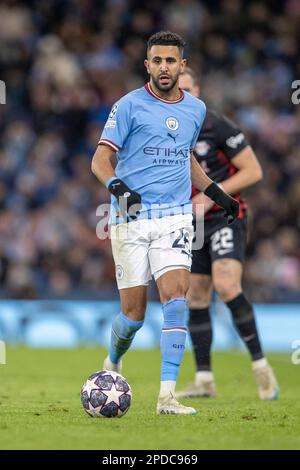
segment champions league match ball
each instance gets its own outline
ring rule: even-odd
[[[92,374],[85,382],[81,390],[81,400],[84,410],[92,417],[100,417],[104,418],[121,417],[129,410],[131,404],[132,396],[131,388],[125,378],[116,372],[103,370]]]

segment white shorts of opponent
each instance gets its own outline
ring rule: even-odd
[[[111,236],[112,250],[116,268],[116,276],[118,289],[128,288],[143,285],[148,285],[152,275],[156,281],[160,276],[169,271],[176,269],[185,269],[190,271],[191,265],[191,251],[193,235],[192,214],[166,216],[161,218],[149,219],[143,219],[111,226]]]

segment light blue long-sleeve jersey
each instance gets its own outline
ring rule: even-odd
[[[154,93],[149,83],[143,87],[133,91],[122,97],[112,108],[100,139],[99,144],[109,145],[116,152],[118,163],[115,172],[118,178],[122,179],[130,189],[136,191],[141,195],[143,207],[140,213],[140,217],[158,217],[180,213],[190,213],[192,209],[190,200],[191,190],[190,157],[204,120],[206,112],[205,103],[186,92],[182,92],[181,97],[175,101],[164,100]],[[112,207],[111,220],[114,224],[123,220],[119,215],[117,199],[113,195],[111,199]],[[161,211],[153,210],[153,205],[160,205]]]

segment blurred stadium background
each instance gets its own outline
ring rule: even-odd
[[[144,84],[147,79],[143,65],[146,39],[156,30],[169,29],[181,34],[188,42],[186,53],[189,65],[198,71],[201,82],[202,98],[207,104],[227,114],[243,128],[264,169],[264,181],[247,192],[250,224],[248,252],[244,278],[245,292],[256,305],[263,339],[270,349],[290,350],[292,340],[300,336],[300,107],[291,102],[293,80],[300,79],[300,2],[296,0],[249,1],[237,0],[167,0],[163,1],[97,0],[2,0],[0,7],[0,79],[6,83],[6,104],[0,107],[0,339],[34,345],[75,345],[88,342],[105,343],[112,315],[118,311],[118,297],[109,240],[98,240],[95,233],[97,223],[96,206],[108,200],[108,193],[90,172],[90,161],[111,106],[120,96]],[[142,345],[151,346],[158,343],[160,318],[157,292],[153,283],[150,293],[149,329],[144,328]],[[217,314],[225,308],[216,301],[215,308],[219,331],[216,340],[219,347],[232,347],[238,344],[225,316]]]

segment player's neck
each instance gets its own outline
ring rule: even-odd
[[[152,91],[159,97],[165,100],[171,101],[175,101],[180,99],[182,96],[182,92],[179,88],[177,84],[172,90],[164,92],[158,89],[154,84],[152,80],[150,80],[149,84]]]

